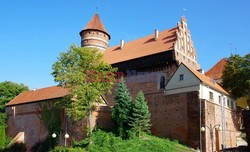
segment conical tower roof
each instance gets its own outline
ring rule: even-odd
[[[110,36],[106,29],[105,28],[98,14],[96,12],[95,14],[85,27],[80,33],[83,31],[90,30],[96,30],[106,33],[109,37],[110,39]]]

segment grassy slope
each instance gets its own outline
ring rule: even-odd
[[[145,135],[141,138],[135,138],[128,140],[123,140],[119,137],[115,137],[112,133],[109,133],[99,130],[93,134],[91,138],[92,144],[88,144],[90,139],[87,139],[78,143],[77,143],[72,147],[77,148],[84,148],[85,151],[96,152],[148,152],[153,152],[151,151],[158,152],[164,151],[171,152],[193,152],[190,149],[176,142],[168,140],[169,139],[164,139],[149,135]],[[58,152],[60,148],[56,148]],[[69,150],[64,150],[67,151]]]

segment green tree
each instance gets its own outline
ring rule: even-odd
[[[14,98],[22,92],[27,91],[28,89],[28,87],[23,84],[20,84],[8,81],[5,81],[0,83],[0,125],[6,126],[6,118],[5,109],[5,105]]]
[[[3,113],[5,112],[5,104],[6,104],[19,94],[24,91],[28,91],[28,87],[23,84],[20,84],[8,81],[4,81],[6,82],[1,82],[0,85],[0,112]]]
[[[243,57],[242,57],[239,55],[231,55],[229,59],[228,57],[227,63],[223,71],[222,81],[222,85],[228,90],[237,98],[239,98],[245,96],[250,88],[250,54],[248,54]]]
[[[142,91],[140,91],[137,95],[137,96],[134,103],[132,105],[132,112],[131,116],[129,120],[129,126],[130,126],[132,131],[136,136],[140,137],[141,133],[144,132],[149,132],[151,124],[150,123],[150,118],[151,114],[150,114],[148,106],[145,99],[144,95]]]
[[[8,81],[5,81],[0,83],[0,148],[1,148],[6,144],[6,140],[5,129],[7,125],[6,124],[6,118],[5,109],[5,105],[14,98],[21,93],[28,90],[28,87],[23,84],[20,84]]]
[[[112,118],[114,121],[115,127],[117,131],[118,134],[123,138],[127,138],[129,133],[130,127],[128,124],[129,122],[129,118],[131,114],[131,111],[132,99],[126,85],[124,80],[122,79],[118,84],[118,86],[116,94],[114,98],[115,104],[115,105],[112,109]]]
[[[65,98],[66,103],[65,104],[67,111],[72,120],[76,121],[84,119],[88,116],[89,127],[90,125],[90,131],[92,131],[91,118],[91,109],[94,105],[95,102],[101,101],[100,96],[110,91],[114,83],[114,74],[111,74],[117,70],[107,63],[103,61],[103,54],[96,49],[92,48],[86,48],[78,47],[73,44],[67,52],[61,53],[59,59],[53,65],[53,70],[52,74],[54,77],[55,81],[59,83],[59,85],[69,89],[70,95]],[[90,77],[89,71],[93,71]]]

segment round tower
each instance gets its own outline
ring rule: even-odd
[[[110,38],[111,38],[101,21],[101,20],[98,14],[96,13],[86,26],[80,33],[81,39],[81,47],[93,47],[97,48],[102,51],[106,50],[108,47]]]

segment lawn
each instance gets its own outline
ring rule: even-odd
[[[120,137],[116,137],[113,133],[107,132],[100,130],[96,130],[91,137],[87,139],[80,142],[76,142],[71,148],[56,147],[53,151],[54,152],[71,152],[81,151],[98,152],[151,152],[159,152],[163,151],[168,152],[191,152],[195,151],[187,147],[178,143],[177,141],[172,141],[168,139],[164,139],[160,138],[150,135],[143,135],[143,137],[139,138],[135,138],[126,140],[122,140]]]

